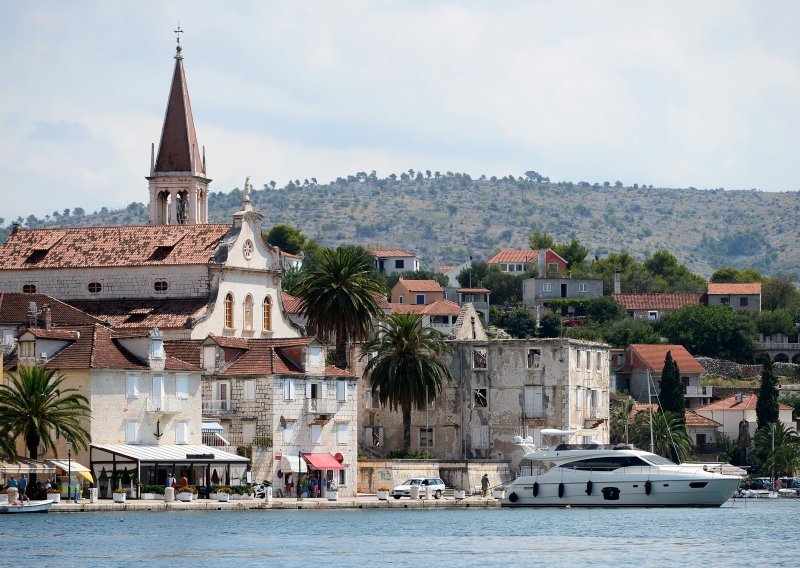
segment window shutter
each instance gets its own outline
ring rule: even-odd
[[[126,382],[126,394],[127,398],[138,398],[139,394],[139,378],[137,374],[128,374]]]
[[[321,443],[322,431],[322,426],[317,424],[311,424],[311,444],[317,445]]]
[[[246,380],[244,384],[244,400],[255,400],[256,396],[256,380]]]
[[[343,380],[337,382],[337,387],[336,391],[337,395],[337,400],[342,401],[347,401],[347,382]]]
[[[346,444],[348,441],[348,423],[336,423],[337,444]]]
[[[293,379],[284,379],[284,400],[293,400],[295,395],[295,387]]]
[[[184,375],[176,375],[176,397],[179,399],[188,399],[188,376]]]
[[[159,401],[164,397],[164,379],[163,375],[153,375],[152,380],[152,393],[154,398]]]
[[[176,422],[176,444],[184,444],[188,443],[188,423],[184,422]]]
[[[311,397],[311,383],[307,381],[306,380],[305,389],[305,398],[310,399]]]
[[[139,422],[133,421],[128,421],[126,424],[126,443],[131,444],[135,444],[139,442]]]

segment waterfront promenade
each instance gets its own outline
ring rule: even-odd
[[[324,499],[305,498],[301,500],[294,498],[273,498],[271,502],[260,499],[238,500],[224,502],[208,499],[200,499],[190,502],[175,501],[167,503],[162,500],[128,500],[124,503],[115,503],[111,500],[103,499],[91,504],[88,499],[80,499],[78,503],[61,501],[50,508],[51,513],[101,512],[120,511],[229,511],[243,510],[334,509],[465,509],[469,508],[482,509],[500,508],[500,504],[496,499],[471,496],[462,500],[456,500],[452,498],[411,500],[407,498],[398,500],[391,498],[386,501],[378,500],[375,495],[362,494],[356,497],[348,497],[335,501]]]

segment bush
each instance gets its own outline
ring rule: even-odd
[[[434,459],[433,454],[427,450],[418,449],[416,450],[410,450],[396,449],[390,451],[387,457],[390,459]]]

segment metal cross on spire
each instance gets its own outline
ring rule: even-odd
[[[183,31],[180,26],[180,23],[175,31],[174,29],[174,33],[176,34],[176,40],[178,45],[180,45],[180,35],[178,34],[184,33],[184,29]]]

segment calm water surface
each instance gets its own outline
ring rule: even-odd
[[[800,561],[800,541],[797,535],[800,501],[780,499],[730,503],[718,509],[545,509],[453,510],[390,510],[182,512],[131,512],[0,516],[0,562],[7,566],[73,566],[77,568],[104,566],[313,566],[326,565],[363,567],[390,564],[396,566],[539,566],[543,563],[558,566],[674,566],[682,564],[709,566],[796,566]]]

